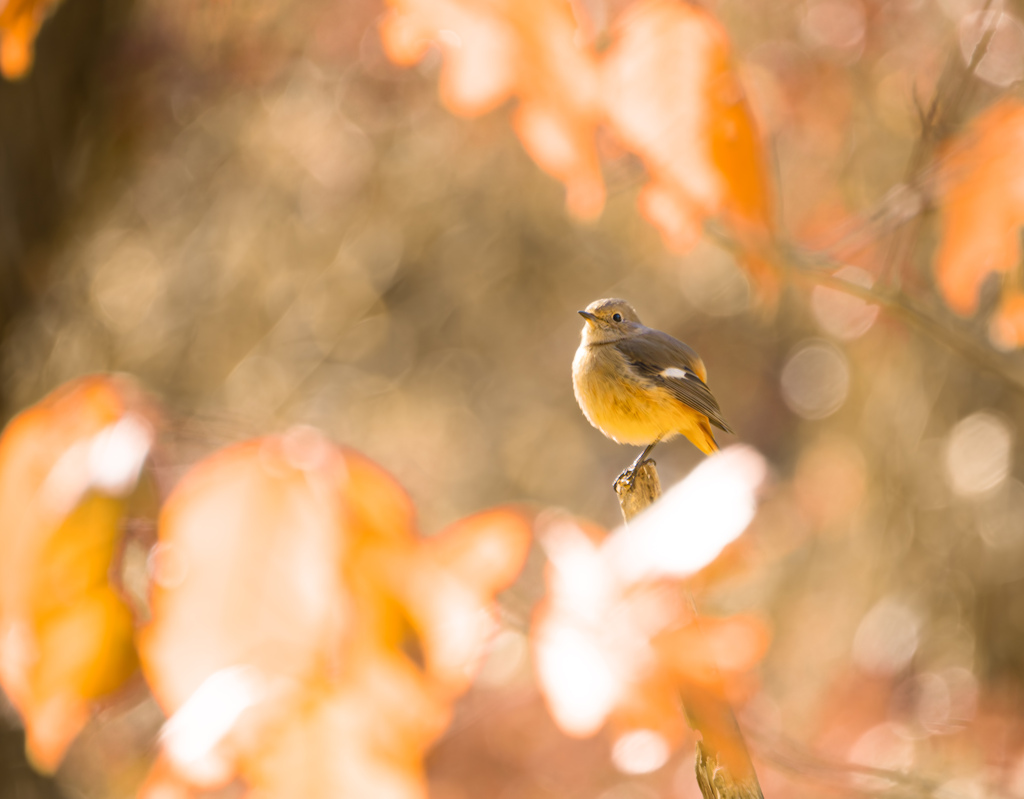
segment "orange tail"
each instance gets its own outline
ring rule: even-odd
[[[702,416],[699,425],[699,435],[696,435],[690,439],[697,448],[707,456],[719,450],[711,425],[707,417]]]

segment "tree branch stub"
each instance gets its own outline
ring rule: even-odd
[[[648,459],[637,467],[634,479],[630,481],[620,474],[614,485],[614,490],[618,497],[624,519],[627,523],[638,514],[651,505],[661,495],[661,487],[655,461]]]

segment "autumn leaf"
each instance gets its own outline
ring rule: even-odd
[[[757,504],[757,492],[767,475],[767,466],[761,454],[749,446],[733,445],[704,460],[683,479],[666,491],[659,500],[633,519],[628,527],[618,528],[602,545],[619,578],[630,584],[663,578],[684,579],[696,574],[713,563],[723,550],[743,533],[754,517]]]
[[[336,489],[345,476],[343,457],[324,441],[320,453],[308,453],[309,466],[297,465],[279,440],[257,440],[231,447],[199,463],[183,479],[164,506],[160,519],[160,539],[153,556],[152,623],[141,632],[140,645],[151,687],[162,706],[172,711],[182,706],[212,675],[243,664],[277,676],[298,679],[316,670],[348,623],[346,600],[337,566],[341,553],[341,506]]]
[[[671,250],[686,251],[699,239],[705,222],[714,217],[727,224],[748,252],[747,264],[763,277],[768,267],[757,255],[771,229],[771,193],[758,133],[731,61],[728,38],[722,26],[705,10],[676,0],[638,0],[612,25],[609,48],[599,53],[591,36],[580,27],[567,0],[390,0],[391,10],[380,26],[387,55],[398,64],[409,65],[421,59],[431,43],[440,48],[444,58],[440,87],[442,100],[453,113],[469,116],[484,114],[510,99],[518,100],[512,125],[537,165],[566,184],[569,210],[587,220],[601,213],[605,195],[595,140],[600,126],[607,126],[620,143],[639,157],[651,178],[638,197],[642,212],[660,231]]]
[[[984,112],[950,148],[942,169],[940,184],[941,237],[935,263],[936,280],[946,302],[958,315],[969,316],[977,310],[981,285],[991,272],[1008,276],[1008,291],[1019,293],[1021,261],[1020,230],[1024,222],[1024,103],[1009,97]],[[1020,345],[1012,326],[1005,330],[1013,346]],[[1008,298],[1004,312],[1014,319],[1013,304]]]
[[[7,0],[6,4],[0,7],[0,74],[9,81],[23,77],[32,66],[34,55],[34,41],[44,20],[57,6],[59,0]]]
[[[764,624],[755,618],[698,619],[680,581],[712,563],[723,548],[746,528],[752,517],[755,492],[765,475],[764,459],[747,447],[733,447],[714,455],[633,522],[609,536],[597,528],[564,517],[553,520],[542,531],[541,540],[549,559],[546,578],[547,592],[531,624],[536,668],[541,689],[555,722],[566,734],[589,737],[608,723],[624,734],[634,730],[657,734],[668,748],[678,747],[685,733],[680,698],[687,702],[687,716],[706,738],[720,719],[709,710],[723,706],[722,717],[731,718],[726,701],[765,654],[769,638]],[[745,752],[741,739],[727,739],[721,743],[729,752]],[[708,726],[692,713],[691,699],[704,708]]]
[[[208,788],[242,776],[261,797],[376,795],[406,799],[425,795],[422,756],[447,723],[452,698],[466,688],[491,630],[493,594],[513,580],[525,558],[531,525],[518,511],[497,510],[469,518],[429,540],[419,537],[409,497],[391,477],[362,455],[336,447],[314,430],[300,428],[287,434],[239,444],[215,454],[192,469],[169,498],[161,515],[152,604],[153,620],[140,637],[144,671],[157,699],[170,717],[162,738],[168,766],[180,782]],[[421,667],[406,653],[410,629],[418,634],[425,661]],[[176,783],[165,774],[152,779],[153,786]]]
[[[1003,350],[1012,350],[1024,346],[1024,292],[1012,288],[1004,290],[1002,298],[989,324],[989,338],[993,345]]]
[[[513,583],[525,561],[531,537],[530,524],[523,513],[511,508],[500,508],[471,516],[453,524],[417,547],[411,559],[397,558],[389,572],[389,589],[402,603],[421,639],[428,673],[443,686],[457,694],[465,690],[479,667],[485,645],[497,627],[489,607],[490,598]]]
[[[566,185],[568,210],[580,218],[591,219],[602,211],[605,195],[594,135],[598,120],[596,55],[578,43],[577,28],[570,5],[564,0],[498,0],[492,3],[475,0],[393,0],[380,28],[385,50],[392,60],[405,66],[419,61],[431,44],[438,46],[445,57],[439,85],[442,102],[455,114],[471,117],[486,113],[513,98],[519,102],[512,122],[525,148],[540,167]]]
[[[123,377],[97,376],[70,383],[11,420],[0,439],[0,683],[25,722],[28,752],[39,767],[51,771],[87,720],[94,701],[116,690],[137,670],[132,616],[110,578],[128,495],[132,492],[153,440],[152,412],[136,386]]]
[[[718,20],[698,6],[671,0],[642,0],[629,6],[612,28],[612,43],[602,59],[601,101],[613,132],[623,145],[642,158],[650,179],[638,198],[643,215],[661,231],[668,248],[682,253],[692,248],[701,234],[704,221],[718,217],[749,243],[768,234],[772,212],[768,179],[760,141],[743,89],[732,66],[728,36]]]
[[[159,754],[145,779],[136,792],[137,799],[195,799],[199,794],[173,768],[165,755]]]
[[[446,726],[451,712],[447,703],[425,686],[423,675],[406,658],[382,652],[359,653],[345,666],[343,678],[311,688],[293,698],[293,703],[280,716],[280,726],[273,738],[267,738],[248,755],[241,769],[258,795],[270,797],[303,797],[370,796],[388,799],[427,799],[422,760],[424,753]]]
[[[664,585],[628,589],[616,585],[601,569],[600,559],[568,521],[548,530],[544,546],[553,554],[547,580],[548,594],[536,609],[531,627],[536,669],[541,690],[554,721],[568,736],[591,737],[609,721],[623,729],[644,729],[656,732],[672,747],[679,746],[686,730],[671,673],[657,660],[650,656],[650,627],[681,623],[692,618],[678,591]]]

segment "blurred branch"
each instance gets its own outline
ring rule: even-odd
[[[697,755],[695,765],[696,778],[704,799],[764,799],[758,780],[733,711],[719,686],[696,686],[688,684],[680,687],[679,692],[690,726],[701,734],[701,740],[697,744]],[[649,458],[638,467],[634,479],[627,480],[620,476],[614,485],[626,523],[655,502],[661,494],[660,482],[655,462]]]
[[[828,759],[793,741],[783,738],[763,736],[755,731],[752,736],[756,742],[758,755],[782,770],[802,778],[829,785],[841,784],[848,789],[867,797],[932,797],[939,796],[960,799],[943,782],[911,773],[869,766],[851,762],[839,762]],[[850,785],[852,779],[861,779],[862,786]],[[869,780],[880,785],[875,789],[867,787]],[[989,789],[985,796],[999,797]]]
[[[940,317],[897,288],[883,288],[863,286],[838,277],[833,273],[848,264],[826,252],[809,250],[778,239],[765,257],[782,273],[794,279],[843,292],[880,307],[888,314],[931,338],[961,356],[974,366],[981,368],[999,378],[1016,393],[1024,396],[1024,369],[1020,368],[1021,361],[995,350],[986,342],[980,341],[966,326],[947,314]],[[706,230],[720,245],[737,254],[744,252],[744,246],[722,228],[710,224]]]
[[[893,289],[880,289],[858,285],[835,276],[833,272],[845,265],[824,254],[810,252],[791,245],[780,245],[775,263],[780,270],[796,278],[852,295],[882,308],[891,316],[904,322],[966,359],[970,363],[998,377],[1017,393],[1024,395],[1024,371],[1011,362],[1010,357],[999,353],[970,333],[953,324],[953,319],[939,317],[912,300],[903,292]]]
[[[887,282],[892,275],[894,267],[915,250],[925,213],[930,205],[926,198],[928,193],[922,191],[925,176],[933,159],[934,149],[955,129],[974,83],[975,72],[988,51],[1000,14],[996,14],[988,21],[965,69],[959,70],[960,55],[958,47],[950,54],[927,111],[917,104],[921,130],[908,160],[902,185],[913,189],[920,197],[920,209],[906,221],[907,225],[898,227],[890,240],[880,276],[881,282]],[[987,0],[981,11],[982,15],[988,14],[993,0]],[[897,279],[903,271],[896,268]]]

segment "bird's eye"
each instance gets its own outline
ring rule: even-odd
[[[616,313],[614,314],[613,314],[612,318],[614,322],[621,322],[623,317],[620,313]]]

